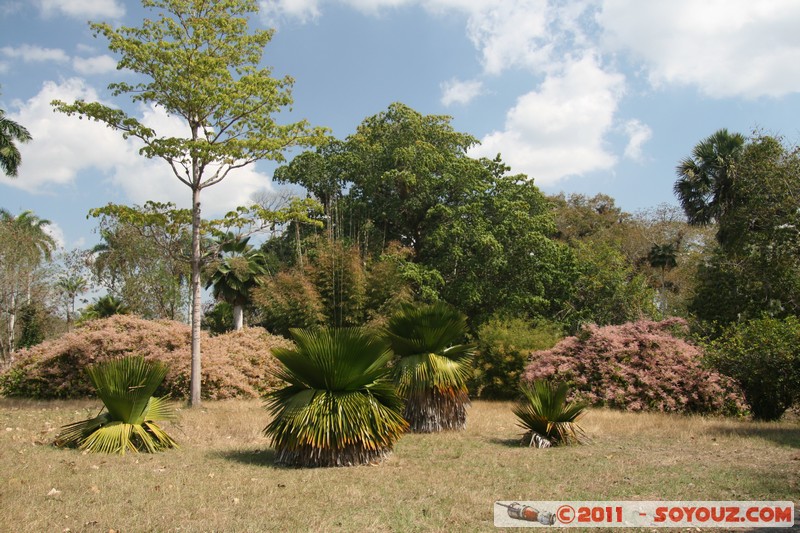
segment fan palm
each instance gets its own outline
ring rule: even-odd
[[[229,242],[221,247],[221,251],[229,254],[216,263],[212,272],[206,284],[206,288],[213,286],[213,294],[216,299],[224,301],[233,306],[234,324],[234,329],[239,330],[243,328],[243,307],[248,302],[251,290],[260,284],[260,277],[268,274],[265,255],[248,245],[249,237],[241,239],[228,235]]]
[[[129,314],[130,310],[121,298],[108,294],[97,299],[82,312],[80,318],[80,322],[91,320],[106,318],[119,314]]]
[[[571,402],[566,401],[569,390],[566,383],[554,383],[543,380],[536,380],[530,383],[525,383],[521,386],[522,398],[514,409],[514,413],[519,419],[518,425],[526,431],[523,440],[527,445],[541,448],[561,444],[579,444],[585,433],[576,423],[587,407],[586,403],[577,401]]]
[[[276,375],[288,383],[286,387],[266,395],[266,408],[274,418],[263,431],[271,438],[277,452],[276,462],[281,464],[310,467],[368,464],[382,459],[408,426],[402,416],[402,404],[388,375],[388,363],[393,355],[382,340],[366,334],[360,328],[337,328],[339,329],[290,330],[296,344],[295,349],[274,349],[273,354],[283,365]]]
[[[64,426],[56,439],[56,446],[78,446],[82,449],[92,452],[119,453],[144,451],[153,452],[178,446],[174,440],[159,427],[156,422],[174,418],[174,413],[165,398],[151,397],[166,375],[168,368],[161,362],[145,361],[143,357],[135,356],[109,360],[87,367],[87,372],[105,406],[104,412],[93,418]]]
[[[404,415],[413,432],[433,432],[449,429],[463,429],[466,424],[466,408],[469,403],[466,383],[470,376],[474,345],[456,344],[466,333],[466,316],[443,302],[423,306],[404,305],[399,312],[389,319],[384,334],[397,358],[395,362],[394,375],[399,394],[406,400]]]
[[[676,169],[678,179],[674,186],[674,190],[687,216],[689,223],[693,225],[706,225],[719,220],[728,208],[732,198],[733,182],[735,178],[736,163],[743,151],[746,139],[740,133],[730,133],[725,129],[721,129],[694,146],[691,156],[682,160]]]

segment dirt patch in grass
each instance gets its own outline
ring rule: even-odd
[[[260,432],[269,419],[258,400],[207,401],[201,409],[181,409],[178,422],[164,426],[182,448],[158,454],[92,455],[50,446],[60,425],[96,414],[101,404],[93,401],[34,402],[0,399],[0,531],[166,531],[493,531],[492,515],[494,500],[651,500],[800,500],[800,423],[794,421],[771,424],[713,418],[591,410],[582,425],[592,440],[585,446],[539,450],[516,446],[520,433],[508,403],[474,402],[468,413],[467,431],[438,434],[406,434],[388,460],[379,466],[304,470],[274,467],[274,453]]]

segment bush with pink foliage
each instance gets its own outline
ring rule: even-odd
[[[521,380],[531,382],[536,379],[549,378],[567,382],[573,389],[574,395],[596,406],[605,406],[633,411],[652,411],[690,413],[713,413],[732,414],[740,412],[743,407],[741,397],[732,381],[703,366],[701,349],[677,335],[687,333],[687,324],[683,319],[671,318],[660,322],[640,321],[614,326],[587,326],[576,336],[566,338],[551,349],[532,353]]]
[[[3,395],[37,398],[76,398],[94,395],[94,390],[84,370],[87,365],[110,358],[129,355],[140,355],[165,362],[169,369],[168,375],[156,394],[180,398],[188,397],[190,369],[190,329],[188,325],[169,320],[151,321],[127,315],[116,315],[109,318],[90,321],[81,327],[58,338],[15,353],[15,362],[0,375],[0,391]],[[281,385],[269,372],[278,366],[271,352],[271,348],[291,346],[288,340],[270,335],[262,328],[247,328],[213,337],[202,332],[202,397],[209,399],[222,399],[238,397],[256,397]]]

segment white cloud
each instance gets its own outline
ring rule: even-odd
[[[548,0],[526,0],[515,2],[505,0],[490,4],[480,9],[469,17],[467,31],[469,38],[482,53],[484,70],[491,74],[499,74],[506,69],[514,67],[524,67],[539,70],[546,64],[550,56],[551,45],[548,41]]]
[[[63,229],[56,223],[51,221],[51,222],[43,227],[42,231],[54,239],[57,248],[65,248],[65,235]]]
[[[605,0],[597,19],[604,29],[604,43],[608,50],[626,52],[645,63],[650,81],[656,87],[669,84],[696,86],[702,92],[713,97],[740,97],[779,96],[800,91],[800,70],[794,67],[800,62],[800,34],[797,30],[797,22],[800,18],[800,3],[795,0],[772,0],[768,2],[755,2],[751,0],[652,0]]]
[[[49,61],[64,62],[69,60],[68,56],[62,49],[46,48],[34,45],[25,44],[15,47],[7,46],[0,48],[0,53],[9,58],[16,59],[20,59],[25,62],[40,62]]]
[[[125,15],[125,9],[124,4],[114,0],[36,0],[36,3],[40,10],[43,16],[56,16],[61,14],[82,20],[97,18],[105,18],[118,19]]]
[[[456,104],[466,105],[483,92],[483,86],[480,80],[462,81],[453,79],[441,84],[442,94],[441,103],[447,107],[455,103]]]
[[[103,179],[124,192],[130,202],[141,204],[148,200],[171,201],[182,207],[190,207],[191,194],[188,187],[179,182],[165,162],[147,159],[137,153],[141,145],[133,139],[125,140],[116,132],[99,123],[53,112],[50,103],[54,98],[69,102],[79,99],[102,102],[96,90],[80,79],[74,78],[60,83],[46,82],[38,94],[25,102],[17,103],[18,111],[8,116],[26,126],[32,134],[33,141],[19,146],[23,161],[17,178],[4,180],[4,184],[35,193],[54,193],[61,187],[71,186],[79,179]],[[233,172],[222,182],[203,192],[204,216],[220,216],[235,207],[247,203],[252,193],[270,187],[269,177],[256,171],[250,166],[237,172]],[[161,133],[180,135],[187,131],[178,119],[166,115],[161,109],[147,108],[139,119]]]
[[[81,74],[87,75],[108,73],[116,70],[117,62],[114,58],[109,55],[104,54],[99,56],[89,57],[85,58],[81,57],[75,57],[73,60],[73,66],[76,71]]]
[[[551,184],[566,177],[611,168],[616,162],[616,158],[604,145],[604,137],[612,128],[617,105],[624,92],[624,79],[621,75],[604,71],[594,56],[588,55],[581,59],[567,63],[561,72],[547,76],[539,89],[521,96],[514,107],[508,112],[504,130],[491,133],[482,139],[482,144],[472,150],[473,155],[491,157],[499,153],[515,172],[522,172],[533,178],[540,184]]]
[[[71,79],[60,83],[46,82],[40,92],[19,106],[19,111],[12,114],[13,119],[26,126],[31,133],[33,140],[20,146],[22,161],[18,179],[3,181],[12,186],[33,192],[48,192],[52,186],[72,184],[81,171],[92,168],[108,172],[116,165],[124,164],[127,159],[127,144],[117,135],[101,124],[53,112],[50,102],[55,99],[70,101],[81,99],[99,101],[98,93],[79,79]]]
[[[623,130],[629,138],[629,140],[624,151],[624,157],[637,161],[641,161],[643,156],[642,151],[642,147],[652,136],[652,130],[650,127],[636,119],[628,120],[623,126]]]
[[[286,18],[294,18],[302,23],[306,23],[317,19],[321,14],[317,0],[263,0],[259,1],[261,17],[270,25],[277,25],[279,20]]]

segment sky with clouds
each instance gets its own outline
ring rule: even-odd
[[[756,129],[783,136],[791,143],[799,143],[797,119],[800,105],[800,3],[795,0],[323,0],[261,0],[261,12],[251,20],[252,27],[277,29],[264,54],[264,65],[295,79],[293,107],[284,120],[306,118],[344,138],[363,120],[398,100],[426,114],[450,114],[454,127],[481,140],[472,155],[493,157],[499,152],[515,173],[525,173],[546,192],[610,193],[624,209],[635,211],[673,200],[674,165],[700,140],[722,127],[747,134]],[[147,15],[138,2],[115,0],[0,0],[0,108],[31,131],[34,141],[22,146],[23,163],[17,179],[0,177],[0,206],[13,212],[29,209],[50,220],[67,247],[92,245],[98,241],[86,211],[109,202],[140,204],[149,199],[188,205],[191,193],[162,162],[141,158],[138,145],[97,123],[53,113],[50,101],[84,99],[118,105],[159,131],[185,132],[180,121],[151,106],[135,105],[111,95],[107,84],[132,76],[116,70],[116,59],[88,27],[87,20],[135,26]],[[204,193],[204,214],[219,215],[270,186],[273,164],[262,163],[240,170]]]

